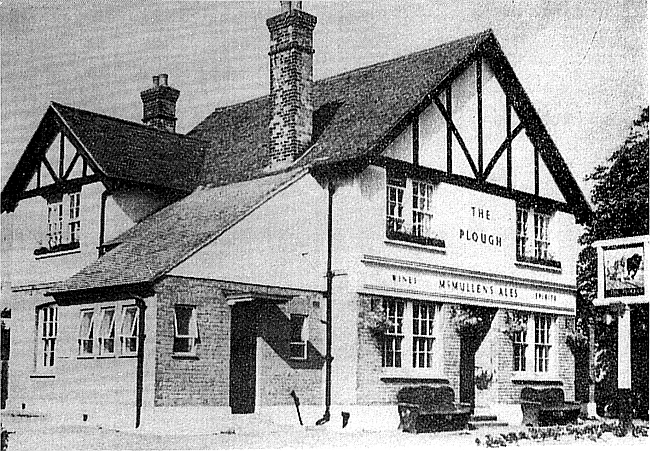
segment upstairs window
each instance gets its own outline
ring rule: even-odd
[[[290,319],[291,328],[290,347],[290,358],[298,360],[307,360],[308,325],[307,316],[299,314],[291,314]]]
[[[99,342],[99,355],[112,355],[115,351],[115,307],[101,308],[101,320],[98,340]]]
[[[174,311],[174,337],[173,352],[181,354],[195,354],[198,341],[198,327],[197,322],[196,307],[184,305],[176,305]]]
[[[516,258],[518,262],[530,263],[547,266],[555,268],[561,268],[560,262],[555,260],[550,251],[551,243],[549,236],[549,232],[552,216],[549,214],[518,206],[516,212]]]
[[[61,245],[63,241],[63,205],[62,201],[48,203],[47,245],[49,249],[54,249]]]
[[[79,243],[80,225],[80,192],[76,192],[69,195],[69,241],[72,243]]]
[[[387,178],[386,193],[386,237],[391,240],[405,241],[428,246],[445,247],[444,241],[436,236],[434,220],[434,198],[435,186],[429,183],[389,174]]]
[[[78,352],[79,356],[92,356],[94,349],[94,310],[81,310],[81,319],[78,337]]]
[[[518,259],[523,259],[526,255],[526,251],[528,240],[528,230],[527,226],[528,220],[528,210],[517,208],[516,213],[517,217],[516,224],[516,255]]]
[[[55,352],[58,324],[58,308],[54,305],[42,307],[37,310],[39,327],[40,343],[39,349],[40,351],[40,365],[43,367],[53,367],[55,364]]]
[[[138,347],[138,308],[135,306],[125,306],[122,310],[122,321],[120,329],[120,346],[122,355],[133,355],[137,353]]]
[[[535,237],[535,259],[548,260],[549,256],[548,247],[549,249],[548,228],[550,217],[547,215],[539,213],[534,213]]]
[[[75,249],[79,247],[81,227],[80,213],[81,213],[81,192],[74,192],[61,195],[55,198],[49,199],[47,205],[47,230],[44,244],[34,250],[34,255],[40,255],[49,253]]]

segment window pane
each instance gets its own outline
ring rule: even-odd
[[[136,307],[126,307],[123,309],[122,324],[120,334],[126,336],[132,335],[133,330],[136,317]]]
[[[92,337],[92,327],[93,311],[86,311],[82,313],[82,316],[79,334],[80,338],[88,338]]]
[[[175,311],[176,313],[176,319],[177,335],[181,336],[183,335],[187,336],[190,335],[190,322],[192,315],[192,307],[181,307],[177,306]]]

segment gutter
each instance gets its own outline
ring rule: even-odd
[[[332,315],[332,282],[334,275],[332,269],[332,249],[333,197],[335,190],[334,186],[330,180],[328,183],[328,214],[327,225],[328,229],[327,234],[327,262],[326,279],[327,283],[326,288],[326,350],[325,363],[326,367],[325,390],[325,411],[323,417],[316,422],[317,427],[326,423],[330,420],[331,393],[332,377]]]

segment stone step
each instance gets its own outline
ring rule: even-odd
[[[500,422],[495,420],[481,421],[476,421],[470,420],[468,424],[470,429],[488,428],[507,427],[509,423],[505,422]]]
[[[498,420],[496,415],[488,414],[475,414],[470,417],[470,421],[494,421]]]

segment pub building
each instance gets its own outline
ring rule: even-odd
[[[238,413],[297,425],[293,392],[305,423],[341,427],[341,412],[349,414],[348,428],[397,428],[396,394],[402,387],[414,385],[451,385],[458,401],[472,403],[475,412],[513,423],[521,423],[520,394],[523,387],[560,387],[568,400],[574,399],[574,358],[565,340],[575,320],[577,236],[591,209],[491,30],[387,61],[314,81],[311,68],[318,63],[316,17],[302,10],[302,2],[281,2],[280,12],[266,21],[270,34],[270,92],[243,103],[218,108],[186,134],[175,132],[177,91],[161,73],[143,93],[143,125],[52,102],[2,192],[3,256],[11,256],[11,265],[3,265],[3,302],[11,316],[7,407],[117,427],[222,427]]]

